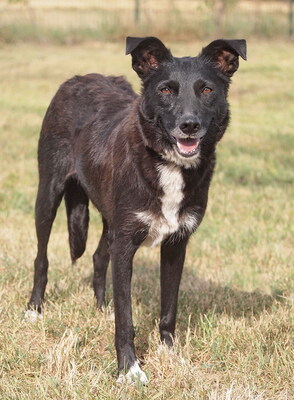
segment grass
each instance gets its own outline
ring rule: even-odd
[[[115,383],[116,369],[110,276],[107,287],[109,305],[103,314],[96,310],[91,286],[92,272],[91,256],[95,249],[101,230],[100,218],[93,208],[87,251],[75,267],[71,267],[67,239],[65,211],[61,206],[54,226],[49,248],[50,268],[44,317],[35,326],[23,321],[23,313],[31,290],[36,246],[33,212],[37,183],[36,151],[39,131],[45,110],[59,84],[72,75],[96,71],[108,74],[125,74],[139,90],[139,83],[130,66],[130,58],[124,56],[124,44],[94,43],[71,47],[43,46],[29,44],[3,45],[0,49],[0,63],[2,75],[0,106],[1,110],[0,209],[1,234],[0,239],[0,398],[5,400],[76,399],[119,399],[284,400],[293,400],[294,324],[293,302],[294,282],[293,262],[294,230],[293,188],[294,176],[294,99],[290,83],[293,78],[294,55],[291,42],[248,42],[248,63],[242,62],[232,84],[230,96],[232,119],[230,127],[218,148],[218,162],[210,193],[209,206],[202,225],[190,241],[184,275],[181,288],[175,349],[171,351],[160,345],[157,330],[159,314],[159,250],[141,248],[135,259],[133,286],[134,321],[137,333],[136,346],[150,380],[149,387],[118,387]],[[204,43],[168,43],[175,55],[196,54]]]

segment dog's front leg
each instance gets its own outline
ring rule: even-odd
[[[186,247],[188,239],[186,238],[174,243],[167,241],[164,242],[161,247],[161,315],[159,327],[161,339],[164,342],[169,346],[173,346],[173,342],[176,320],[178,295],[181,278],[185,257]]]
[[[113,240],[110,248],[112,267],[113,291],[115,315],[115,344],[117,353],[119,374],[118,382],[123,383],[125,382],[130,383],[134,381],[139,381],[145,384],[148,382],[146,375],[141,369],[135,353],[134,339],[135,335],[132,318],[131,293],[131,287],[132,265],[134,255],[138,247],[133,244],[130,238],[123,238],[121,236]]]

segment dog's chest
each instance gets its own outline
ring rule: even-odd
[[[150,211],[137,212],[137,218],[148,226],[148,235],[142,245],[153,247],[158,245],[166,238],[170,235],[177,232],[181,227],[183,231],[192,231],[197,224],[196,217],[189,214],[185,214],[180,217],[179,212],[184,196],[183,192],[184,186],[184,181],[180,167],[173,165],[158,165],[159,180],[159,184],[162,190],[163,194],[160,198],[161,207],[158,213]]]

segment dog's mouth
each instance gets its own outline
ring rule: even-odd
[[[198,152],[201,139],[197,138],[184,138],[186,139],[179,138],[175,138],[176,140],[176,149],[179,154],[184,157],[191,157],[195,155]]]

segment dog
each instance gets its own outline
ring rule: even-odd
[[[207,206],[208,192],[216,161],[216,146],[227,128],[230,116],[227,98],[231,78],[238,68],[240,57],[246,60],[246,40],[216,40],[204,47],[197,57],[175,58],[164,44],[156,37],[126,37],[126,54],[132,55],[132,66],[142,81],[141,96],[136,94],[129,83],[123,77],[105,76],[95,73],[82,76],[76,76],[62,84],[50,104],[43,121],[38,148],[39,184],[35,210],[35,215],[38,249],[34,267],[34,284],[27,310],[29,316],[40,315],[47,281],[48,262],[47,247],[52,225],[59,205],[64,196],[66,206],[71,259],[74,263],[83,254],[86,244],[89,219],[88,203],[90,199],[102,215],[103,229],[99,244],[93,256],[94,270],[93,287],[99,309],[104,305],[106,272],[110,259],[112,266],[114,307],[115,317],[115,343],[119,370],[118,382],[131,382],[135,380],[145,384],[148,380],[140,365],[135,353],[131,303],[131,282],[133,257],[140,245],[161,246],[161,311],[159,327],[161,340],[169,346],[173,344],[176,320],[178,294],[188,240],[201,222]]]

